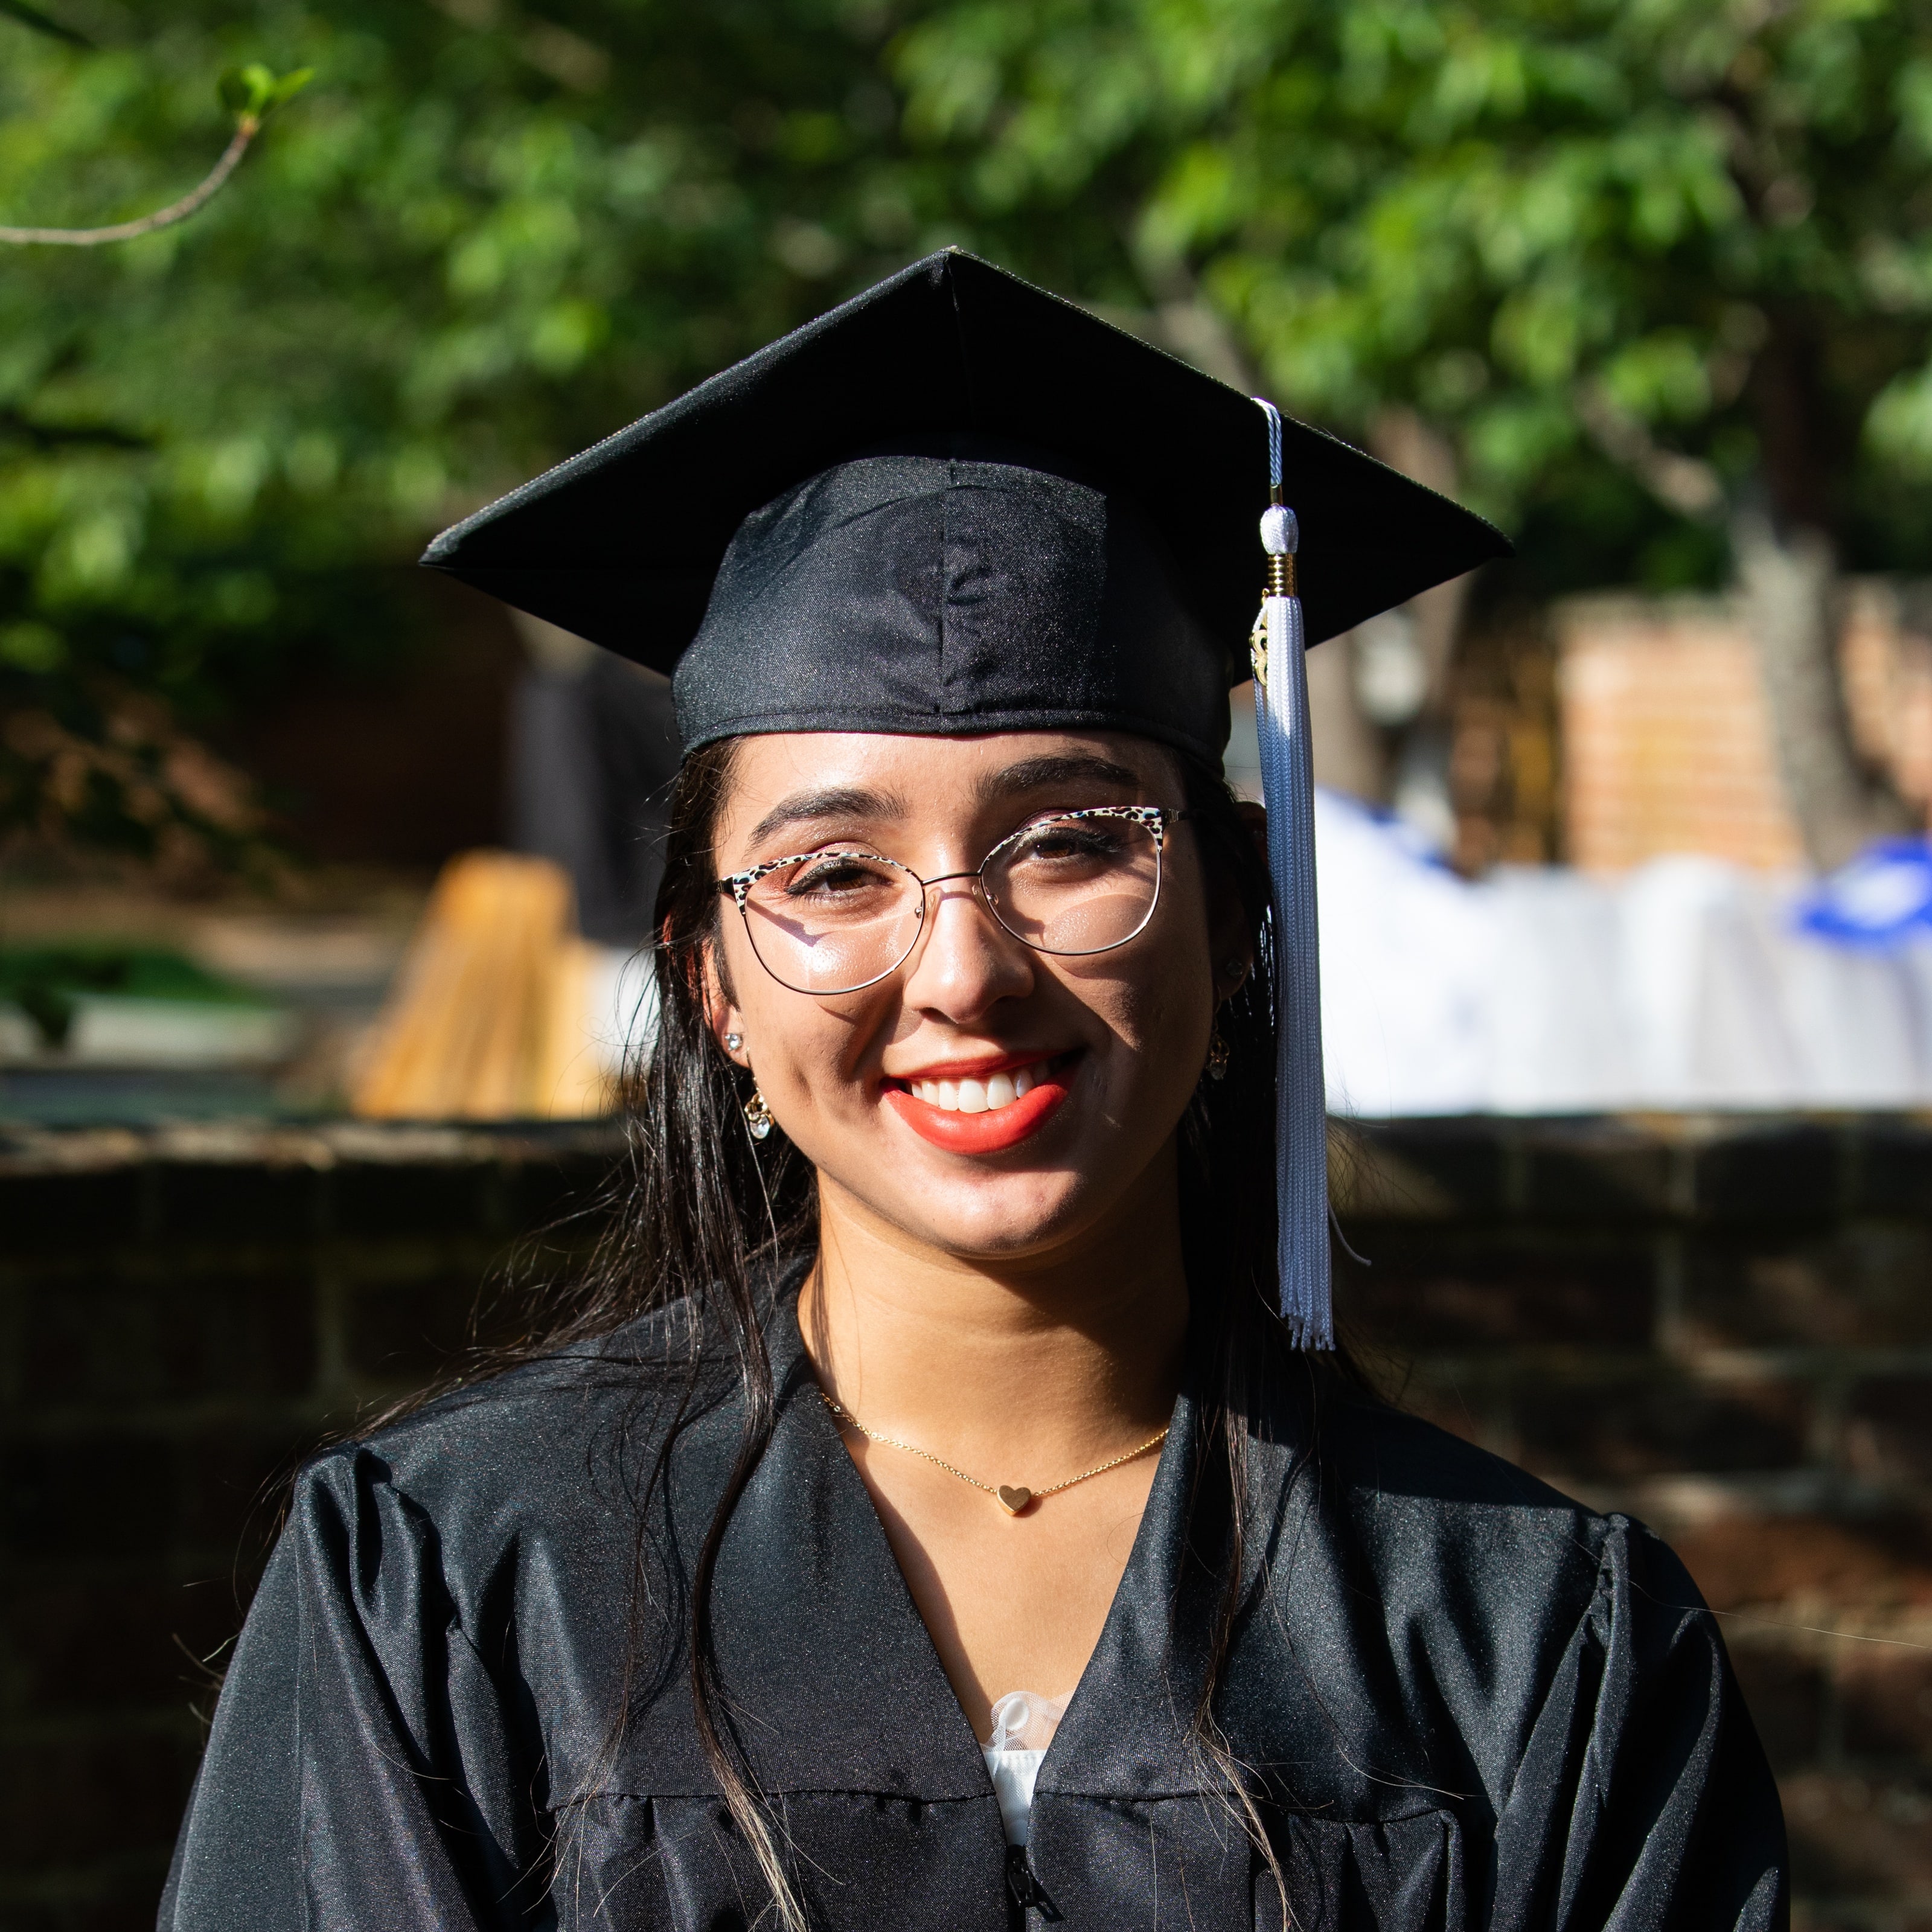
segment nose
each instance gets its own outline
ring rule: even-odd
[[[957,1024],[973,1023],[1004,998],[1022,997],[1032,990],[1034,970],[1031,953],[998,924],[986,904],[977,878],[967,874],[932,882],[930,910],[907,966],[903,995],[908,1004]]]

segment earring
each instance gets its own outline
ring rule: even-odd
[[[754,1085],[752,1095],[744,1103],[743,1111],[749,1132],[754,1141],[761,1142],[769,1136],[774,1124],[774,1118],[760,1091]]]
[[[735,1032],[728,1032],[724,1036],[724,1043],[728,1051],[735,1052],[741,1049],[743,1043],[742,1034]]]
[[[1211,1033],[1205,1067],[1208,1078],[1218,1082],[1225,1077],[1229,1064],[1230,1050],[1221,1034],[1216,1020]]]
[[[1223,970],[1237,986],[1246,977],[1248,969],[1247,963],[1239,958],[1232,956],[1224,962]]]

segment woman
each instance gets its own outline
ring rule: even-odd
[[[1252,604],[1264,425],[1250,403],[968,256],[923,262],[448,534],[430,560],[584,634],[676,670],[685,747],[659,906],[661,1034],[643,1084],[634,1196],[606,1268],[524,1360],[311,1464],[236,1652],[160,1914],[164,1928],[828,1926],[1772,1927],[1786,1911],[1778,1802],[1709,1614],[1662,1546],[1372,1399],[1324,1339],[1326,1232],[1308,958],[1305,734],[1288,565],[1273,565],[1267,617],[1275,880],[1217,769]],[[1494,552],[1487,527],[1346,449],[1270,417],[1306,530],[1307,621],[1318,638]]]

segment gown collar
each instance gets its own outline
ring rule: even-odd
[[[956,1700],[860,1476],[823,1402],[799,1328],[795,1292],[786,1288],[767,1332],[778,1409],[772,1439],[736,1512],[718,1562],[713,1622],[721,1677],[737,1709],[740,1737],[766,1790],[857,1790],[928,1800],[985,1797],[990,1789],[976,1737]],[[1040,1770],[1040,1790],[1123,1798],[1198,1790],[1207,1780],[1187,1735],[1204,1666],[1208,1604],[1192,1602],[1208,1581],[1187,1551],[1188,1499],[1194,1486],[1196,1401],[1186,1390],[1179,1397],[1139,1529],[1100,1636]],[[712,1460],[734,1447],[739,1408],[728,1403],[704,1426]]]

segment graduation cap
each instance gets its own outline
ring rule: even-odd
[[[1256,672],[1278,953],[1282,1311],[1307,1346],[1333,1340],[1304,649],[1509,550],[1490,525],[1334,438],[1288,419],[1141,340],[970,254],[949,250],[916,263],[465,520],[435,539],[422,560],[536,616],[672,676],[683,749],[752,732],[856,730],[943,735],[1052,728],[1128,730],[1217,762],[1228,735],[1229,688]]]

